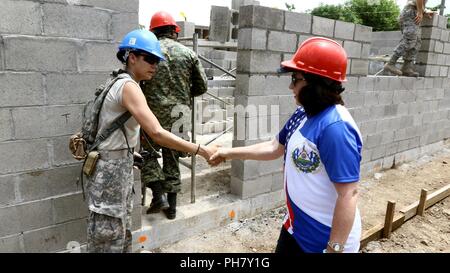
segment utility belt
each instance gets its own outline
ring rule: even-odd
[[[101,160],[114,160],[128,157],[129,155],[130,157],[130,153],[133,154],[134,150],[132,147],[129,151],[129,149],[125,148],[126,149],[116,150],[98,150],[100,157]]]
[[[90,176],[94,173],[97,163],[98,159],[105,161],[110,160],[114,160],[126,158],[133,155],[134,148],[129,148],[131,149],[109,150],[96,150],[89,152],[83,165],[82,171],[86,176]]]

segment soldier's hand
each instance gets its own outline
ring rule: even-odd
[[[225,148],[220,148],[209,158],[208,163],[212,166],[216,166],[221,163],[226,161],[228,155],[229,149]]]
[[[211,156],[215,153],[220,146],[221,145],[213,145],[205,146],[201,145],[201,151],[200,155],[203,157],[208,161]]]
[[[416,21],[414,22],[418,25],[422,22],[423,18],[423,13],[417,12],[417,14],[414,20]]]

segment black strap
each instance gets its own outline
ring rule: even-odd
[[[97,135],[96,139],[92,145],[89,149],[89,151],[91,151],[98,147],[99,144],[105,140],[116,130],[122,127],[125,123],[131,116],[131,113],[127,111],[120,116],[115,120],[113,122],[110,126],[110,127],[106,129],[102,132]],[[125,134],[125,138],[128,146],[128,141]]]

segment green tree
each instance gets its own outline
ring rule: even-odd
[[[294,4],[291,4],[285,3],[285,5],[288,11],[295,11],[295,9],[296,9]]]
[[[321,3],[319,7],[314,8],[311,12],[312,15],[317,16],[348,22],[357,23],[361,23],[360,19],[352,12],[347,5],[326,5]]]
[[[372,27],[374,31],[378,31],[399,30],[398,17],[400,13],[400,9],[396,4],[395,0],[349,0],[343,5],[326,5],[322,4],[318,7],[312,10],[311,13],[313,15],[360,24]]]
[[[350,8],[361,20],[363,25],[370,26],[373,28],[373,31],[386,31],[399,30],[398,17],[401,11],[394,0],[379,0],[375,1],[361,0],[350,0]]]

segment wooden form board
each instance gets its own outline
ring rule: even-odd
[[[414,217],[417,213],[417,211],[420,201],[418,201],[400,210],[400,212],[398,215],[394,215],[392,223],[392,227],[391,231],[393,231],[400,227],[403,223]],[[362,235],[360,243],[360,249],[367,245],[368,242],[376,240],[382,238],[384,233],[384,224],[379,224],[364,232]],[[430,194],[428,194],[424,203],[424,208],[426,209],[430,207],[449,196],[450,196],[450,183],[442,188]]]

